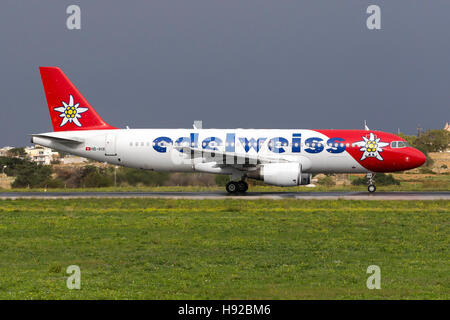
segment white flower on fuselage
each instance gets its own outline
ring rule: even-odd
[[[369,157],[374,157],[381,161],[383,161],[384,160],[380,154],[383,150],[382,148],[388,146],[389,144],[390,143],[380,142],[380,138],[375,139],[374,133],[370,133],[369,138],[363,136],[363,141],[360,141],[355,144],[360,147],[360,151],[363,151],[363,154],[360,160],[363,160]]]
[[[54,108],[55,111],[60,112],[60,113],[59,117],[63,118],[60,127],[64,126],[67,122],[72,123],[72,122],[79,127],[83,126],[82,125],[78,119],[80,119],[82,113],[86,112],[89,109],[84,107],[79,107],[79,103],[74,104],[74,99],[72,95],[70,95],[69,98],[69,103],[67,104],[66,102],[62,101],[63,106],[58,107]]]

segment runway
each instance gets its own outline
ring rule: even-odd
[[[377,192],[370,194],[367,192],[248,192],[244,194],[229,194],[225,192],[6,192],[0,193],[0,199],[63,199],[86,198],[159,198],[182,199],[194,199],[198,200],[205,199],[245,199],[249,200],[260,199],[270,199],[277,200],[281,199],[316,200],[336,200],[340,199],[349,200],[450,200],[450,192]]]

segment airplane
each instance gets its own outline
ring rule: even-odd
[[[146,170],[180,172],[196,172],[231,175],[231,179],[226,186],[227,193],[245,193],[248,189],[247,179],[258,179],[269,185],[282,186],[310,185],[313,173],[365,173],[368,180],[368,192],[375,192],[374,173],[402,171],[420,167],[427,159],[423,153],[409,145],[403,138],[387,132],[371,130],[366,126],[365,130],[257,129],[203,129],[195,126],[191,129],[121,129],[108,125],[99,115],[59,67],[39,67],[54,132],[31,134],[31,143],[87,158],[116,165]]]

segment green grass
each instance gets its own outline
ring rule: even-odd
[[[96,199],[84,200],[0,200],[0,299],[314,299],[450,299],[449,256],[449,225],[450,201],[366,201],[235,200]],[[81,290],[66,289],[66,267],[74,264],[81,267]],[[366,289],[367,267],[374,264],[381,267],[381,290]]]
[[[29,189],[24,188],[6,189],[0,189],[0,192],[42,192],[46,191],[53,192],[218,192],[225,192],[225,187],[221,186],[157,186],[153,187],[139,186],[133,187],[116,187],[94,188],[65,188],[45,189],[41,188]],[[367,186],[355,186],[351,185],[343,186],[325,186],[307,187],[303,186],[293,187],[280,187],[264,185],[250,185],[249,192],[331,192],[335,191],[350,192],[367,192]],[[395,192],[432,191],[450,191],[450,179],[446,180],[425,180],[418,182],[403,182],[399,185],[385,186],[377,185],[377,191]]]

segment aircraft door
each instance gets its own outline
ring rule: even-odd
[[[117,155],[116,148],[116,135],[114,134],[107,134],[105,138],[105,156],[115,156]]]

